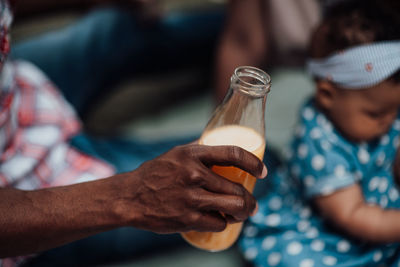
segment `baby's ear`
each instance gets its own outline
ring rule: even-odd
[[[330,110],[335,103],[335,97],[337,93],[337,91],[334,85],[330,82],[326,80],[318,80],[316,83],[316,100],[319,105],[324,109],[328,111]]]

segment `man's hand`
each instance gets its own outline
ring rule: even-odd
[[[207,146],[190,144],[175,148],[155,159],[147,162],[131,173],[126,174],[123,195],[127,200],[128,208],[125,212],[131,214],[131,225],[140,228],[160,233],[183,232],[192,230],[203,231],[221,231],[225,229],[227,221],[232,222],[243,221],[255,210],[256,200],[244,187],[212,172],[210,168],[214,165],[235,166],[244,170],[256,177],[265,177],[267,173],[265,166],[256,156],[238,147],[228,146]]]
[[[268,171],[254,155],[239,148],[230,146],[212,147],[190,144],[175,148],[155,159],[147,162],[134,171],[95,181],[66,186],[27,191],[10,188],[0,188],[0,199],[5,200],[0,202],[0,258],[28,254],[53,248],[94,234],[124,226],[133,226],[161,233],[182,232],[191,230],[204,231],[220,231],[225,228],[227,221],[243,221],[255,210],[256,202],[252,195],[243,187],[213,173],[209,168],[214,165],[232,165],[240,168],[257,177],[265,177]]]

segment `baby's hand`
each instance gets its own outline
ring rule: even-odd
[[[400,185],[400,146],[397,151],[396,157],[393,166],[393,173],[395,181],[399,187]]]

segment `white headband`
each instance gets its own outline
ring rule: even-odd
[[[358,46],[344,50],[324,59],[309,59],[307,63],[307,68],[310,74],[318,78],[326,79],[344,88],[353,89],[360,89],[373,86],[383,81],[400,69],[400,41],[388,41]]]

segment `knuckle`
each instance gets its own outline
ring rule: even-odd
[[[184,144],[182,145],[178,145],[173,148],[172,147],[172,151],[174,151],[180,154],[187,155],[187,154],[191,154],[193,147],[193,145],[188,144]]]
[[[186,162],[187,163],[191,162],[194,159],[198,158],[198,151],[197,153],[198,148],[196,148],[196,145],[178,145],[180,146],[176,146],[169,151],[171,152],[178,161],[179,162],[183,164]]]
[[[187,150],[187,146],[185,145],[179,145],[175,147],[174,146],[173,151],[175,151],[177,153],[181,154],[186,152]]]
[[[189,175],[189,181],[191,185],[196,185],[203,186],[205,184],[203,172],[202,171],[197,169],[193,169]]]
[[[184,146],[183,145],[179,145],[174,147],[169,151],[174,151],[174,152],[182,150]]]
[[[227,224],[226,220],[222,219],[218,220],[217,221],[215,224],[215,231],[220,232],[224,231],[226,229],[227,225]]]
[[[189,156],[193,158],[197,158],[199,153],[199,145],[193,144],[192,145],[188,145],[187,148]]]
[[[197,223],[200,219],[201,218],[201,214],[198,212],[191,212],[187,217],[187,224],[189,225],[193,225]]]
[[[190,204],[191,207],[196,208],[199,206],[200,201],[199,192],[198,194],[197,190],[191,190],[191,191],[188,196],[188,197]]]
[[[174,157],[181,154],[182,152],[182,146],[175,146],[166,153],[167,154],[170,156],[174,156]]]
[[[142,163],[139,167],[143,169],[146,169],[151,168],[153,162],[157,161],[159,159],[153,159],[151,163],[151,161],[146,161]]]

